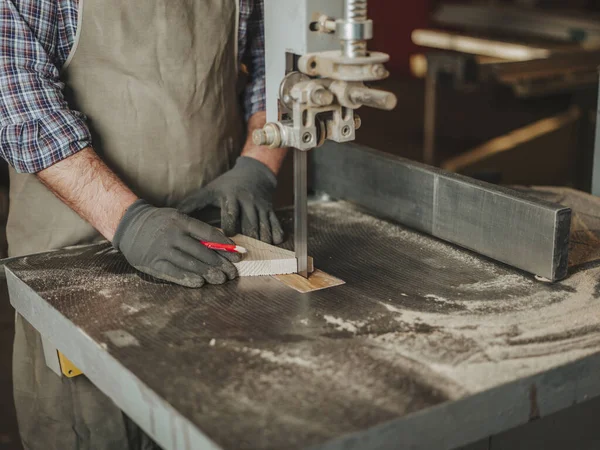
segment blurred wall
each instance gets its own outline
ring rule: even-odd
[[[388,67],[394,75],[409,75],[409,56],[417,51],[418,47],[412,44],[410,36],[413,29],[427,26],[432,4],[432,0],[368,0],[369,16],[374,22],[374,40],[369,44],[371,49],[388,53],[392,57]]]

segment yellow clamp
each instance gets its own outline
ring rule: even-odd
[[[61,370],[64,376],[71,378],[82,374],[82,372],[64,355],[59,351],[58,352],[59,361]]]

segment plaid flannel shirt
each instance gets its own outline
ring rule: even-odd
[[[0,155],[19,172],[35,173],[93,144],[84,114],[69,108],[63,96],[64,85],[60,78],[60,72],[68,57],[76,35],[78,8],[78,0],[0,0]],[[240,0],[238,59],[250,68],[251,77],[244,96],[244,107],[247,120],[254,113],[265,109],[265,81],[263,0]]]

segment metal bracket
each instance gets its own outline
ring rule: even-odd
[[[42,336],[41,338],[42,342],[42,348],[46,364],[49,368],[59,376],[64,376],[68,378],[71,378],[82,374],[82,372],[46,338]]]
[[[345,81],[377,81],[387,78],[389,73],[383,64],[389,61],[389,55],[377,52],[372,52],[365,56],[350,58],[337,51],[329,51],[304,55],[299,59],[298,66],[300,71],[311,76],[317,76]]]

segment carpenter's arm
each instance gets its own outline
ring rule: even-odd
[[[99,158],[91,147],[91,137],[83,114],[70,109],[63,96],[63,84],[60,79],[60,70],[68,56],[74,36],[74,17],[68,22],[69,11],[64,11],[66,2],[30,0],[0,0],[0,7],[0,108],[0,153],[18,172],[35,174],[59,198],[93,226],[117,247],[133,267],[155,277],[190,287],[199,287],[206,283],[219,284],[236,277],[236,269],[231,262],[237,255],[221,255],[203,246],[202,240],[233,243],[218,230],[169,208],[156,208],[137,198]],[[56,32],[57,25],[63,29],[61,33]]]
[[[87,148],[41,171],[36,176],[59,198],[93,226],[108,240],[112,241],[117,227],[127,208],[138,199],[124,184],[104,163],[91,148]]]
[[[68,55],[70,39],[58,37],[69,33],[53,33],[53,27],[60,23],[61,12],[59,6],[60,2],[40,2],[36,0],[0,0],[0,33],[2,40],[0,47],[0,130],[0,153],[19,173],[36,173],[66,158],[91,145],[91,137],[83,114],[68,107],[63,95],[63,84],[60,79],[60,68]]]
[[[63,33],[50,33],[52,25],[59,23],[63,13],[60,2],[39,2],[35,0],[8,0],[0,2],[0,33],[3,37],[0,49],[0,154],[20,173],[33,173],[61,199],[103,234],[107,239],[112,240],[117,225],[127,207],[137,199],[97,156],[91,148],[91,136],[82,113],[69,108],[63,96],[63,84],[60,79],[60,68],[66,59],[70,49],[69,28]]]

